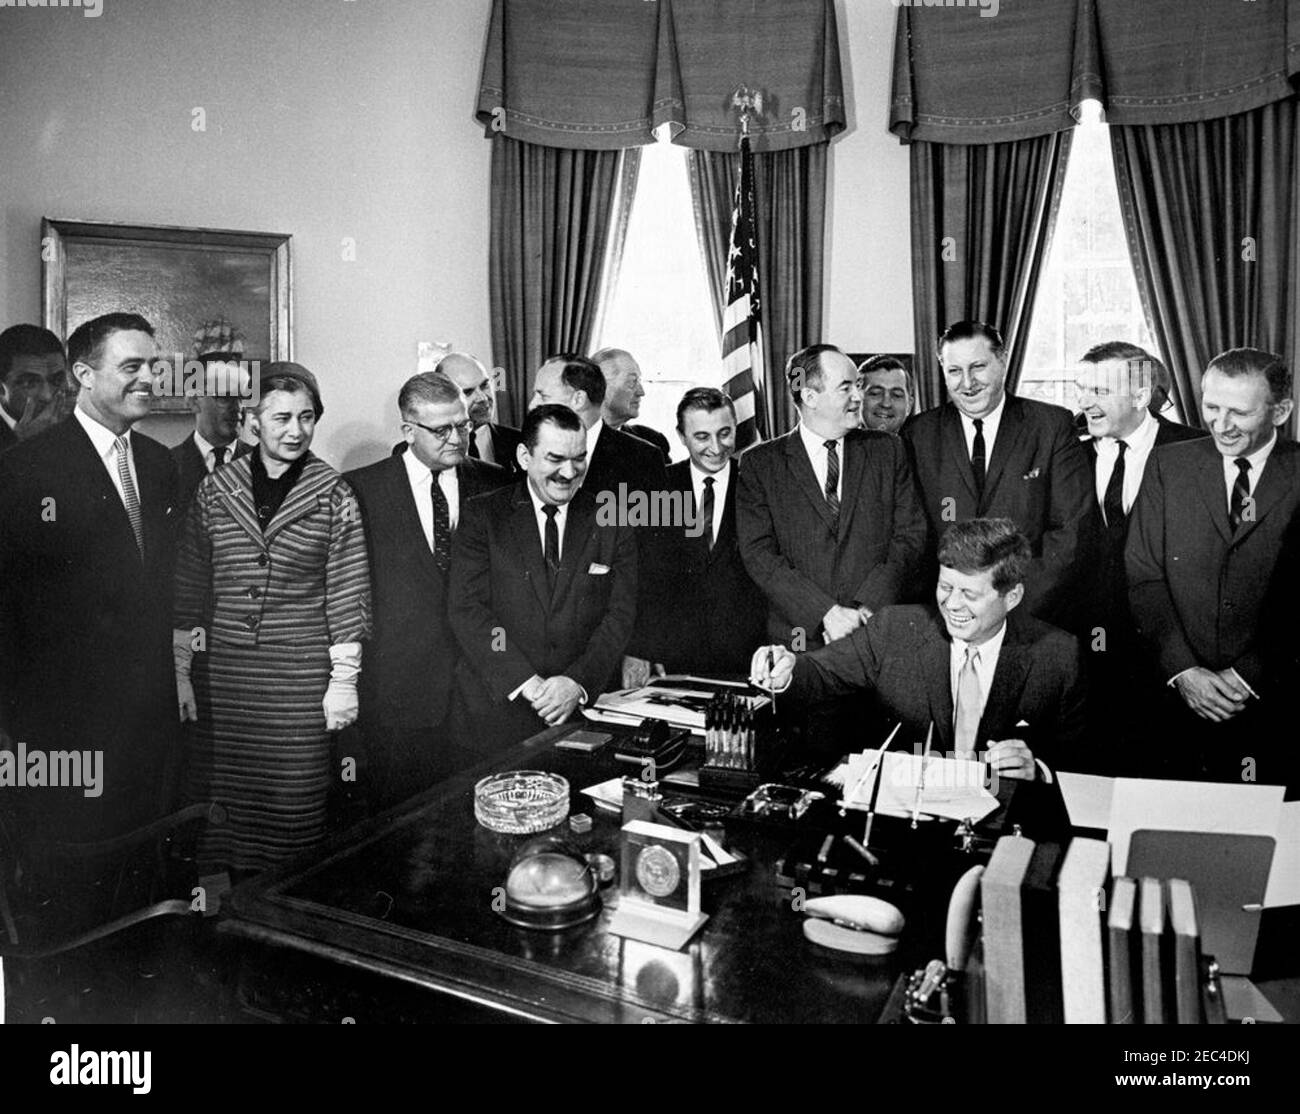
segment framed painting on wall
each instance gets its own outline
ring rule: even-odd
[[[65,340],[79,325],[102,314],[121,311],[139,313],[155,327],[160,360],[170,361],[179,373],[185,362],[210,351],[234,352],[247,361],[292,360],[292,278],[289,234],[126,224],[45,218],[42,223],[42,314],[44,325]],[[180,391],[164,391],[155,396],[153,410],[162,412],[188,409]]]

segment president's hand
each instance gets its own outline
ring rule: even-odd
[[[822,624],[825,632],[825,641],[829,643],[849,635],[864,622],[863,615],[858,609],[834,605],[828,611],[823,618]]]
[[[1038,776],[1038,768],[1030,749],[1023,740],[1011,739],[990,743],[985,754],[985,760],[997,773],[998,777],[1030,781],[1036,780]]]
[[[537,714],[552,726],[563,722],[571,716],[582,697],[582,689],[576,681],[564,675],[556,675],[543,681],[531,703]]]
[[[750,682],[758,687],[779,693],[785,691],[791,684],[796,655],[781,644],[759,648],[754,654],[751,661]]]
[[[1214,722],[1226,721],[1243,710],[1248,697],[1235,677],[1231,678],[1202,667],[1193,667],[1178,675],[1173,683],[1179,695],[1194,713],[1204,719]]]

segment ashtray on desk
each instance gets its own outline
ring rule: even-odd
[[[495,832],[520,835],[544,831],[563,821],[569,813],[569,785],[566,779],[556,774],[530,770],[523,770],[491,775],[476,783],[474,794],[475,817],[480,824]]]

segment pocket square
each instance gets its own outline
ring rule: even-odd
[[[589,575],[604,575],[610,573],[610,567],[600,563],[593,562],[589,567],[588,572]]]
[[[1040,476],[1041,468],[1036,467],[1028,472],[1023,477],[1024,480],[1032,480],[1037,478]]]

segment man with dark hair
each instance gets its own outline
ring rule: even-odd
[[[1018,610],[1033,563],[1028,541],[1012,521],[975,519],[951,526],[938,546],[937,606],[886,607],[849,637],[797,656],[783,646],[762,647],[752,657],[751,680],[807,702],[869,689],[882,712],[881,728],[901,720],[905,739],[899,749],[922,742],[933,729],[932,749],[955,757],[981,757],[1003,777],[1030,781],[1051,776],[1044,763],[1066,758],[1084,741],[1084,695],[1077,639]]]
[[[864,428],[889,433],[897,433],[911,413],[916,395],[910,371],[898,358],[887,355],[877,355],[864,361],[858,369],[863,397],[862,417]]]
[[[618,679],[617,670],[634,625],[637,593],[637,542],[629,526],[599,524],[595,497],[582,486],[588,444],[582,422],[568,405],[543,403],[532,407],[525,420],[517,456],[525,477],[510,486],[467,502],[453,545],[449,607],[451,623],[464,655],[457,668],[456,690],[462,718],[462,744],[481,753],[507,747],[546,727],[566,721]]]
[[[195,432],[171,450],[178,472],[178,504],[182,517],[202,479],[234,457],[238,435],[238,422],[241,400],[247,397],[244,377],[250,374],[240,353],[206,353],[196,358],[205,367],[204,386],[187,397],[195,422]]]
[[[609,428],[618,429],[653,444],[662,454],[665,465],[670,461],[670,446],[667,438],[656,430],[632,421],[639,416],[641,401],[646,392],[642,384],[639,363],[624,349],[606,347],[593,354],[591,358],[601,369],[606,379],[606,391],[602,409],[602,419]]]
[[[1062,408],[1005,393],[1006,349],[997,330],[981,322],[963,321],[950,326],[939,339],[938,353],[950,400],[907,421],[900,434],[909,447],[930,528],[931,563],[938,538],[948,524],[978,517],[1005,517],[1013,520],[1029,540],[1035,563],[1028,581],[1027,610],[1045,620],[1072,629],[1084,626],[1080,605],[1090,585],[1099,524],[1088,460],[1076,437],[1070,413]]]
[[[550,357],[537,372],[530,408],[549,403],[566,405],[577,413],[585,430],[587,461],[583,487],[594,495],[607,491],[618,497],[620,484],[626,484],[627,491],[654,491],[663,489],[665,481],[663,455],[647,442],[608,426],[601,415],[606,391],[605,377],[599,366],[585,357],[564,354]]]
[[[406,452],[345,474],[361,507],[369,556],[374,627],[360,686],[360,728],[366,744],[358,783],[371,811],[380,811],[422,790],[452,773],[459,763],[449,734],[454,672],[461,654],[447,615],[452,542],[467,501],[510,482],[505,469],[466,456],[474,429],[461,388],[446,374],[425,372],[408,379],[399,392],[398,405]]]
[[[451,379],[465,394],[469,420],[473,423],[473,431],[468,442],[467,453],[469,458],[497,465],[513,475],[519,474],[515,451],[521,440],[519,429],[495,423],[496,401],[495,387],[491,376],[480,360],[468,353],[452,352],[442,358],[435,370]]]
[[[644,684],[654,665],[658,671],[721,675],[744,674],[752,648],[762,637],[765,624],[765,600],[743,565],[736,530],[737,462],[734,458],[737,421],[732,400],[719,389],[700,387],[686,391],[677,408],[677,432],[689,458],[667,468],[669,506],[683,508],[682,521],[658,524],[641,553],[639,606],[630,657],[624,661],[624,686]]]
[[[33,843],[102,841],[154,820],[161,810],[161,770],[174,745],[178,719],[171,650],[171,591],[176,477],[168,449],[131,429],[151,408],[156,348],[151,325],[137,314],[113,313],[85,322],[70,337],[68,356],[80,390],[74,415],[0,456],[0,692],[0,729],[31,751],[74,751],[102,756],[103,778],[98,796],[70,786],[0,790],[0,804],[12,802],[23,812],[22,835]]]
[[[31,324],[19,324],[0,332],[0,452],[54,424],[65,416],[62,404],[68,393],[65,352],[60,339],[49,330]]]
[[[1290,695],[1270,687],[1260,630],[1266,626],[1265,603],[1283,545],[1300,501],[1300,447],[1278,435],[1292,414],[1291,374],[1281,357],[1251,347],[1227,351],[1212,359],[1202,378],[1202,417],[1212,437],[1159,447],[1152,455],[1135,505],[1126,550],[1129,600],[1137,628],[1166,688],[1162,737],[1171,747],[1164,756],[1172,776],[1270,782],[1285,781],[1288,747],[1279,733],[1285,721],[1280,706]]]

